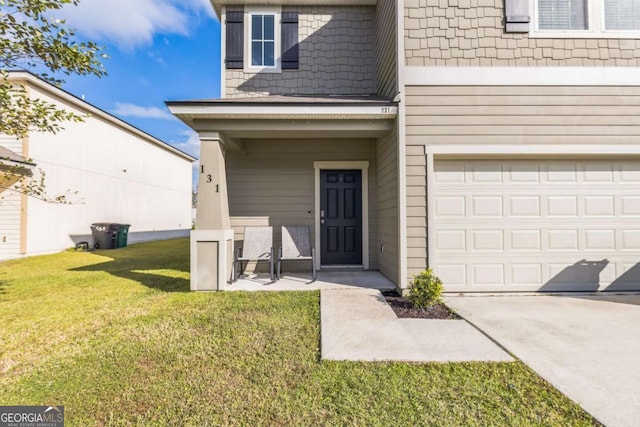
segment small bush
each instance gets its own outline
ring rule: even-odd
[[[443,289],[442,281],[433,273],[430,268],[415,276],[414,277],[408,288],[408,294],[407,298],[416,308],[427,308],[442,302],[442,298],[441,297]]]

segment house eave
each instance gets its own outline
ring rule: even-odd
[[[210,0],[211,3],[218,17],[221,16],[222,7],[227,5],[240,6],[250,5],[267,6],[271,6],[275,4],[283,6],[317,6],[319,2],[312,0],[282,0],[275,2],[272,0]],[[321,5],[350,6],[377,6],[377,0],[349,0],[345,1],[341,0],[324,0]]]
[[[254,105],[226,103],[173,102],[167,104],[171,112],[200,134],[207,132],[219,132],[230,138],[236,139],[255,138],[307,138],[320,135],[325,138],[353,137],[366,138],[375,138],[386,134],[392,129],[397,115],[397,105],[388,102],[340,105],[295,103],[282,105],[267,104],[263,103]]]
[[[190,125],[197,120],[387,120],[397,118],[398,106],[387,103],[381,103],[366,105],[305,105],[301,104],[279,105],[267,105],[263,104],[247,105],[220,104],[216,105],[192,103],[167,103],[170,112]]]

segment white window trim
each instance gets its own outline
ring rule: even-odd
[[[361,199],[362,205],[362,263],[364,270],[369,270],[369,199],[368,190],[369,192],[368,177],[369,161],[314,161],[315,188],[314,193],[315,203],[315,222],[314,226],[315,232],[316,269],[322,270],[321,249],[320,202],[320,170],[361,170],[362,195]]]
[[[623,31],[605,30],[604,15],[604,0],[587,0],[587,20],[589,28],[586,30],[540,30],[538,27],[538,0],[530,0],[530,13],[532,17],[532,27],[529,33],[529,37],[534,38],[592,38],[603,39],[607,38],[618,39],[635,39],[640,38],[640,31]]]
[[[244,71],[254,73],[281,73],[281,7],[265,7],[256,8],[245,7],[244,20],[245,24],[244,27],[245,38],[244,55]],[[252,45],[251,41],[252,35],[252,29],[251,20],[253,15],[274,15],[274,50],[275,66],[271,67],[259,66],[251,66],[251,53]]]

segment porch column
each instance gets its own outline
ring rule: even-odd
[[[200,166],[198,184],[198,195],[196,225],[196,230],[224,230],[231,229],[230,223],[225,164],[224,151],[224,141],[219,133],[212,133],[200,134],[201,145],[200,158]]]
[[[201,148],[200,153],[200,164],[198,184],[198,195],[195,230],[191,234],[191,291],[207,291],[224,290],[231,277],[233,257],[233,231],[230,224],[224,153],[224,139],[219,133],[215,132],[200,133]]]

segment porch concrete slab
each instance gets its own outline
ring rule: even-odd
[[[232,291],[236,290],[247,291],[289,291],[335,289],[364,288],[383,290],[395,290],[396,288],[393,282],[377,271],[322,271],[317,273],[317,280],[313,281],[312,277],[310,273],[288,273],[275,282],[271,281],[268,274],[252,274],[242,278],[232,284],[227,285],[226,290]]]
[[[564,295],[560,296],[451,296],[446,298],[447,304],[468,320],[494,339],[601,422],[609,427],[638,425],[640,418],[640,370],[637,365],[640,358],[640,295]]]
[[[329,360],[426,362],[475,361],[512,361],[513,359],[497,345],[468,323],[460,320],[398,319],[379,291],[374,289],[327,289],[321,291],[321,358]]]

